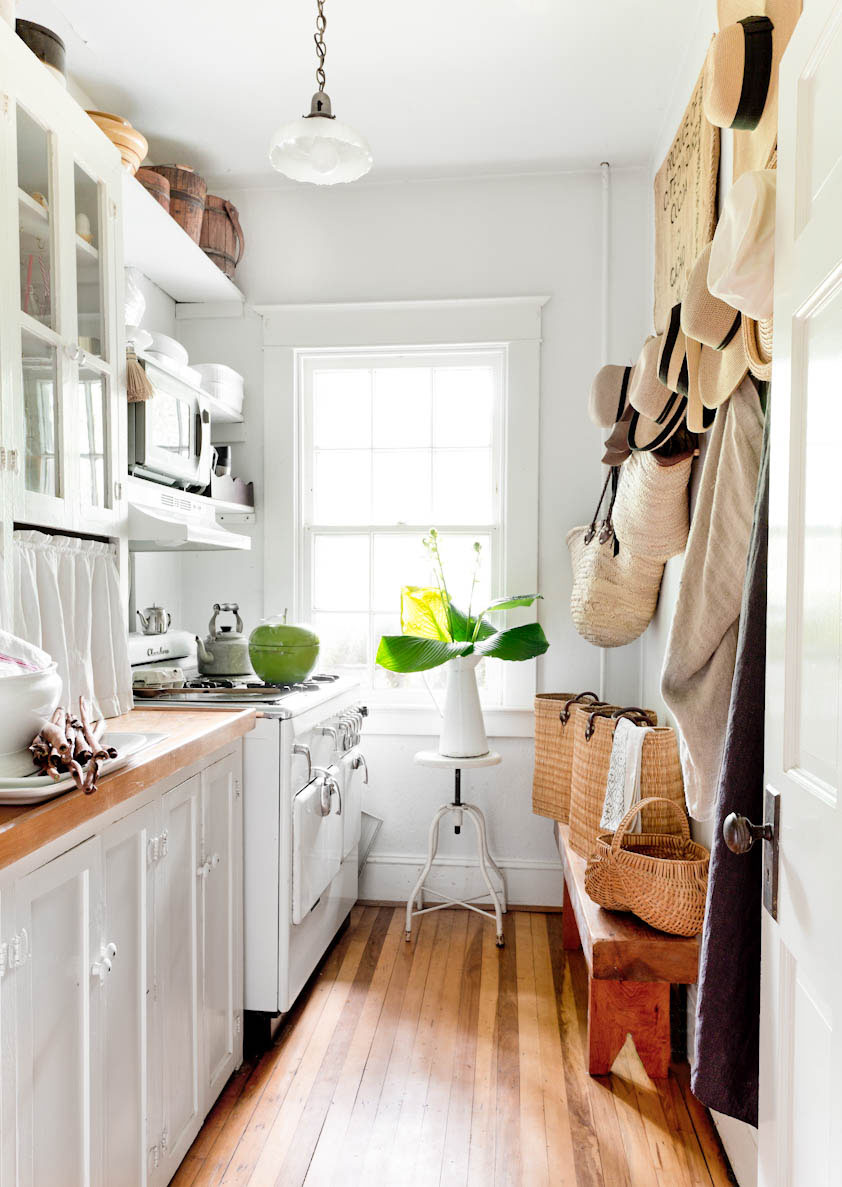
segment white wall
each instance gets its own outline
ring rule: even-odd
[[[326,188],[286,188],[233,192],[249,245],[237,279],[253,304],[344,302],[551,294],[543,320],[540,482],[540,618],[552,645],[539,670],[539,687],[552,691],[595,687],[599,673],[599,653],[576,635],[569,618],[569,566],[564,539],[569,527],[590,519],[600,487],[600,435],[585,415],[589,383],[601,360],[602,179],[597,169],[586,173]],[[177,331],[194,360],[225,361],[247,373],[247,422],[243,447],[235,456],[235,471],[256,481],[259,521],[252,554],[206,554],[184,559],[183,626],[203,627],[211,602],[224,596],[241,602],[248,625],[261,617],[261,531],[272,510],[261,503],[262,399],[259,323],[249,315],[244,320],[181,320]],[[407,893],[425,850],[430,816],[451,791],[447,780],[412,765],[412,755],[433,739],[369,736],[366,745],[371,775],[365,808],[386,820],[362,884],[367,897],[397,899]],[[487,806],[493,849],[507,872],[513,902],[558,904],[561,884],[549,822],[531,814],[532,742],[525,738],[494,739],[505,760],[501,767],[466,778],[466,793]],[[632,361],[642,342],[650,311],[640,297],[648,267],[649,177],[644,169],[619,172],[612,179],[610,342],[614,361]],[[609,657],[613,694],[634,701],[638,690],[637,646]],[[445,850],[458,859],[472,841],[448,834]],[[470,875],[459,863],[449,871],[456,884]]]

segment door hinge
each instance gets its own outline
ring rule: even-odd
[[[149,1150],[149,1156],[153,1169],[157,1169],[159,1165],[159,1149],[158,1145],[153,1145]]]
[[[151,866],[155,864],[167,856],[168,850],[168,831],[163,829],[162,833],[157,836],[150,838],[147,844],[147,864]]]
[[[27,930],[23,928],[14,935],[8,944],[6,965],[8,970],[20,968],[32,954]]]
[[[0,944],[0,979],[2,979],[5,975],[7,967],[8,951],[8,945],[5,941]]]
[[[235,777],[234,784],[234,793],[235,799],[239,799],[241,794],[241,781]]]
[[[5,469],[12,474],[18,474],[18,449],[7,449],[5,452]]]
[[[0,112],[4,117],[9,118],[11,111],[10,96],[6,93],[0,93]]]
[[[239,1035],[241,1031],[242,1027],[242,1015],[236,1011],[234,1019],[234,1031],[235,1035]]]
[[[167,1150],[168,1146],[168,1131],[165,1127],[162,1132],[160,1140],[160,1144],[161,1152],[165,1154]]]
[[[112,197],[109,201],[109,214],[112,219],[117,218],[117,203]]]
[[[114,485],[114,498],[117,503],[122,499],[122,495],[123,491],[121,482],[115,480]]]

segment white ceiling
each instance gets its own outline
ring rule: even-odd
[[[698,18],[699,0],[414,0],[326,0],[327,86],[337,116],[367,136],[376,160],[371,179],[497,173],[594,167],[605,158],[615,166],[647,163],[683,64],[683,38]],[[258,184],[281,182],[268,163],[267,144],[275,126],[308,110],[314,82],[314,0],[244,0],[143,0],[19,0],[18,14],[53,27],[67,42],[69,71],[102,109],[125,115],[149,138],[151,161],[189,163],[208,176]]]

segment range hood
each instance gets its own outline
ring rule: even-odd
[[[129,550],[133,552],[243,550],[251,549],[251,537],[233,532],[218,523],[217,516],[223,512],[227,519],[240,518],[245,522],[253,522],[253,510],[226,504],[221,506],[213,500],[179,490],[175,490],[147,480],[129,478],[127,485]]]

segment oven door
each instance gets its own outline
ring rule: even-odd
[[[340,763],[342,795],[343,837],[342,854],[343,861],[359,843],[361,831],[361,817],[362,787],[367,778],[363,773],[366,769],[363,761],[358,765],[361,755],[359,749],[355,748],[343,755]]]
[[[202,490],[210,484],[211,430],[209,409],[201,393],[154,365],[145,363],[146,371],[155,395],[146,401],[129,404],[129,469],[133,473],[192,490]]]
[[[293,799],[292,845],[293,859],[292,886],[292,922],[297,925],[304,920],[340,870],[343,845],[343,819],[340,774],[335,766],[327,769],[328,778],[318,776],[309,782]]]

